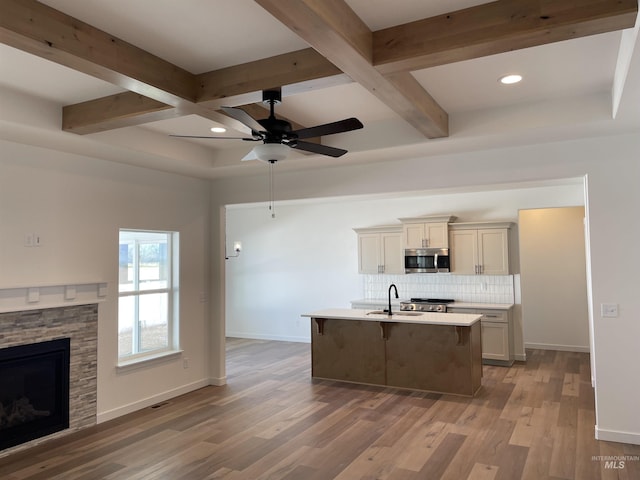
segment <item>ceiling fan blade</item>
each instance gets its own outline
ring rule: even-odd
[[[246,137],[228,137],[206,136],[202,136],[182,135],[168,135],[172,137],[183,138],[208,139],[231,140],[257,141],[261,140],[260,138]]]
[[[345,132],[363,128],[363,124],[356,118],[349,118],[343,120],[307,128],[296,130],[291,132],[291,136],[296,135],[298,139],[312,138]]]
[[[221,110],[231,117],[239,121],[248,127],[255,132],[266,132],[265,128],[261,124],[245,111],[239,108],[233,107],[228,107],[222,106]]]
[[[290,142],[289,146],[296,149],[329,156],[334,157],[339,157],[347,153],[347,150],[337,148],[319,144],[301,141],[294,142]]]

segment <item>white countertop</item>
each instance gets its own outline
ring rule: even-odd
[[[514,306],[513,304],[493,303],[466,302],[456,302],[447,305],[448,308],[476,309],[485,309],[504,310],[508,310]]]
[[[369,314],[373,310],[341,308],[329,308],[306,314],[300,315],[303,317],[352,320],[373,321],[379,321],[401,323],[409,323],[439,325],[464,326],[470,326],[481,320],[481,315],[475,314],[445,313],[422,312],[420,315],[406,315],[398,311],[394,311],[392,317],[385,314]]]

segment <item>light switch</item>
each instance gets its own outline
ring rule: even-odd
[[[604,317],[618,317],[618,305],[616,304],[608,304],[602,303],[601,306],[601,316]]]

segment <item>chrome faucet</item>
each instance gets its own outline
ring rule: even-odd
[[[388,291],[388,315],[390,316],[392,315],[391,304],[391,289],[393,288],[395,291],[395,299],[399,298],[397,288],[395,284],[391,284]]]

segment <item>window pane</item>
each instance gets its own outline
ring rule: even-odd
[[[168,293],[158,293],[156,294],[139,295],[140,346],[140,351],[146,351],[156,349],[164,348],[168,346]]]
[[[168,288],[168,275],[169,271],[167,259],[167,253],[168,243],[166,234],[158,234],[158,241],[139,243],[139,259],[140,264],[139,269],[140,281],[139,290],[146,290]]]
[[[133,352],[133,330],[135,315],[135,296],[119,297],[118,308],[118,355],[121,356],[131,355]]]

